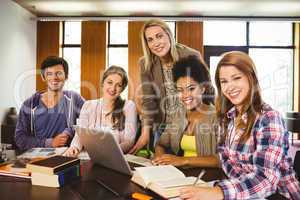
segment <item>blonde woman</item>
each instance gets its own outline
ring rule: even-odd
[[[127,153],[134,143],[135,135],[136,137],[137,121],[137,116],[136,107],[133,101],[129,100],[125,101],[121,99],[120,95],[127,85],[128,81],[127,75],[123,68],[116,66],[111,66],[104,72],[101,83],[103,96],[99,99],[95,100],[86,101],[83,106],[79,118],[80,126],[87,128],[97,129],[99,128],[109,130],[114,136],[119,143],[124,153]],[[70,148],[66,151],[65,155],[70,156],[76,156],[83,148],[80,142],[78,135],[76,134],[71,144]]]
[[[135,153],[149,142],[149,137],[151,132],[161,133],[164,129],[167,123],[171,122],[172,116],[176,111],[178,107],[181,106],[179,100],[176,96],[176,90],[172,75],[173,64],[180,59],[191,55],[195,55],[200,59],[202,59],[199,52],[181,44],[175,43],[175,40],[168,25],[164,21],[157,19],[153,19],[146,22],[145,23],[141,31],[141,38],[144,56],[140,60],[139,64],[141,69],[142,99],[141,103],[142,111],[141,117],[142,123],[142,133],[136,144],[130,151],[130,153]]]

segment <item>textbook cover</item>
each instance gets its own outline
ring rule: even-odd
[[[60,171],[72,166],[80,164],[80,160],[78,158],[68,157],[57,155],[58,156],[54,156],[47,158],[31,162],[26,165],[26,167],[29,171],[33,172],[37,172],[47,174],[52,175]]]

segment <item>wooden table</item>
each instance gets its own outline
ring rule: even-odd
[[[130,181],[130,177],[100,166],[94,165],[90,162],[86,162],[82,164],[82,176],[80,180],[72,183],[60,188],[51,188],[39,186],[32,186],[30,180],[3,176],[0,176],[0,199],[6,200],[11,199],[17,199],[48,200],[55,200],[59,199],[70,200],[96,199],[107,200],[131,199],[130,196],[133,192],[140,192],[148,194],[152,196],[156,199],[162,199],[154,193],[148,190],[146,190],[135,184]],[[204,175],[203,180],[208,181],[225,178],[225,176],[221,169],[206,169],[207,173]],[[197,176],[201,169],[199,168],[192,169],[181,169],[187,175]],[[94,180],[98,179],[120,195],[118,196],[111,192]],[[280,196],[276,195],[269,199],[279,200],[282,199]]]

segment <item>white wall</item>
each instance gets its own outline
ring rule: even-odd
[[[2,123],[7,108],[16,106],[19,111],[21,101],[30,96],[35,90],[35,77],[32,72],[30,74],[29,70],[34,71],[36,63],[36,21],[32,14],[11,0],[0,0],[0,74],[0,123]],[[19,89],[15,89],[19,85]],[[22,81],[17,81],[22,78]],[[15,95],[18,96],[16,99]]]

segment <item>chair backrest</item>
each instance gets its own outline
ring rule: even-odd
[[[294,159],[294,164],[293,166],[294,170],[296,173],[298,179],[300,182],[300,151],[297,151]]]
[[[284,121],[285,121],[287,130],[293,132],[300,132],[300,117],[299,119],[297,118],[285,118]]]
[[[286,118],[300,118],[300,112],[292,111],[288,112],[286,112]]]

